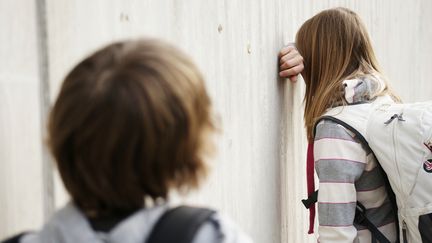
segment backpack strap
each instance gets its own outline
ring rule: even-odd
[[[383,243],[390,242],[378,229],[365,215],[365,207],[359,202],[357,202],[356,211],[355,222],[361,225],[366,226],[372,235],[373,240]],[[394,213],[397,236],[397,242],[399,242],[399,225],[397,211],[397,207],[395,195],[390,185],[388,178],[386,174],[379,163],[378,159],[377,167],[378,166],[383,178],[384,178],[385,186],[389,200],[390,200],[392,207]],[[373,152],[364,136],[354,128],[340,119],[330,116],[322,116],[315,124],[314,135],[316,131],[316,126],[323,120],[329,120],[341,125],[348,130],[355,134],[356,138],[360,140],[361,144],[362,144],[369,150]],[[318,190],[314,193],[307,199],[301,200],[307,209],[317,202]]]
[[[174,242],[179,243],[191,243],[200,228],[211,216],[215,214],[215,211],[210,209],[185,206],[181,206],[169,210],[164,214],[163,214],[154,227],[147,240],[146,243],[170,243]]]
[[[307,199],[303,199],[302,202],[307,209],[308,209],[314,204],[318,201],[318,190],[317,190],[311,194]]]
[[[7,239],[3,241],[0,242],[2,243],[20,243],[21,238],[28,233],[25,232],[20,234],[19,234]]]
[[[377,241],[381,243],[391,243],[386,237],[383,233],[381,233],[378,229],[366,216],[366,208],[361,203],[357,201],[356,208],[356,210],[354,222],[360,225],[366,226],[371,233],[372,237],[372,242],[376,242]]]

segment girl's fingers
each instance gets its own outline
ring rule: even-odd
[[[297,54],[290,58],[288,58],[282,63],[281,64],[280,68],[281,70],[288,69],[301,64],[303,63],[303,57],[297,53]]]
[[[280,58],[284,56],[294,50],[296,50],[296,48],[292,45],[287,46],[283,47],[279,53],[278,57]]]
[[[302,72],[304,68],[303,63],[300,63],[302,64],[293,67],[289,69],[284,70],[280,72],[279,73],[280,77],[287,78],[288,78],[292,76],[296,76]]]
[[[295,57],[300,55],[297,50],[293,50],[288,53],[281,57],[280,56],[279,63],[282,64],[287,61]]]

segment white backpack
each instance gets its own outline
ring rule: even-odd
[[[333,108],[327,112],[321,119],[330,119],[342,125],[348,129],[361,134],[366,141],[376,157],[379,163],[387,175],[391,186],[395,194],[398,208],[398,213],[401,242],[415,243],[422,242],[432,242],[432,101],[412,104],[396,104],[387,96],[377,98],[373,103],[346,106]]]

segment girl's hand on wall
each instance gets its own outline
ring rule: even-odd
[[[285,78],[289,78],[292,82],[296,82],[298,78],[298,74],[300,74],[303,70],[304,69],[303,58],[297,50],[294,45],[288,45],[281,49],[279,56],[280,71],[279,73],[280,77]]]

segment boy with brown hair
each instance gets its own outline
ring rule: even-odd
[[[210,146],[208,137],[215,129],[211,115],[211,104],[202,76],[190,59],[174,47],[156,40],[140,40],[114,43],[98,51],[78,64],[66,77],[49,118],[49,144],[64,184],[72,199],[68,205],[54,214],[40,232],[21,235],[5,242],[40,243],[61,243],[120,242],[124,243],[205,242],[250,243],[250,239],[233,224],[213,210],[187,207],[170,208],[167,203],[169,192],[173,190],[184,191],[197,187],[206,173],[206,166],[203,157]]]

